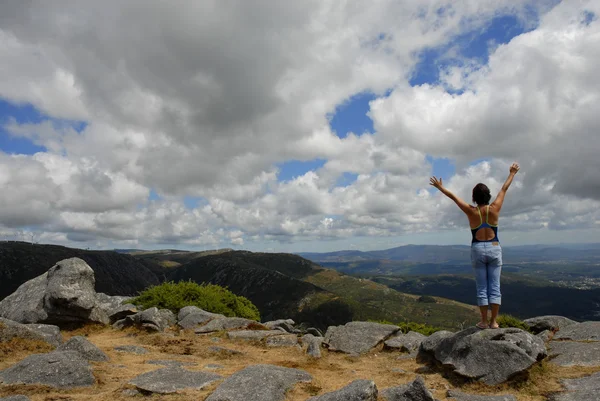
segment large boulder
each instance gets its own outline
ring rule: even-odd
[[[0,383],[7,384],[34,384],[45,385],[61,389],[67,389],[86,386],[92,386],[95,381],[91,368],[87,360],[83,359],[78,352],[71,351],[61,352],[56,352],[46,353],[48,354],[37,354],[29,356],[16,364],[0,372]]]
[[[0,342],[7,342],[14,338],[19,338],[27,340],[40,341],[45,342],[55,347],[59,346],[63,341],[60,330],[57,326],[38,324],[23,324],[6,319],[0,317]]]
[[[384,342],[384,348],[392,350],[398,350],[412,354],[417,352],[422,341],[427,337],[420,333],[411,331],[406,334],[402,333],[398,333],[389,339]]]
[[[221,314],[212,313],[201,309],[195,306],[187,306],[179,310],[178,317],[178,325],[184,329],[193,329],[206,323],[214,319],[221,318],[225,318],[225,316]]]
[[[86,323],[93,322],[105,324],[109,323],[108,312],[98,305],[97,295],[94,288],[95,284],[94,271],[80,258],[70,258],[59,262],[42,275],[30,280],[23,284],[12,294],[0,301],[0,316],[21,323],[49,323],[58,325],[68,323]]]
[[[218,331],[240,329],[246,329],[249,325],[257,323],[256,321],[244,318],[234,317],[224,317],[220,318],[216,318],[201,326],[195,329],[194,332],[197,334],[201,334],[214,332]]]
[[[383,399],[387,401],[435,401],[432,394],[427,388],[423,379],[421,376],[417,376],[417,378],[411,383],[389,388],[382,390],[381,394]]]
[[[163,394],[175,393],[179,390],[190,389],[201,389],[211,383],[222,378],[218,374],[203,372],[194,372],[186,370],[179,366],[171,366],[142,374],[132,379],[129,383],[136,386],[139,389],[148,392]]]
[[[570,319],[562,316],[552,315],[545,315],[547,316],[542,316],[525,319],[523,323],[527,324],[532,332],[537,334],[545,330],[553,331],[557,331],[569,326],[578,323]]]
[[[561,341],[551,341],[549,344],[551,360],[553,364],[566,367],[577,366],[600,366],[600,342],[583,342]]]
[[[121,329],[127,327],[133,326],[150,331],[158,332],[163,331],[176,323],[176,318],[173,312],[167,309],[160,309],[153,307],[129,316],[128,316],[123,319],[119,320],[113,324],[113,328]]]
[[[590,376],[574,379],[563,379],[562,383],[567,391],[554,394],[548,400],[553,401],[600,401],[600,373],[596,372]]]
[[[339,390],[328,393],[322,395],[309,398],[308,401],[377,401],[378,397],[378,390],[374,382],[370,380],[356,380]]]
[[[321,348],[325,337],[318,337],[311,334],[305,334],[301,339],[303,346],[306,346],[306,353],[310,356],[314,358],[321,358]]]
[[[547,356],[547,352],[543,341],[539,338],[519,329],[513,328],[480,330],[474,327],[451,335],[444,333],[432,336],[422,342],[416,359],[421,362],[437,362],[454,373],[469,378],[476,379],[490,385],[500,384],[517,375],[526,372],[534,364]]]
[[[399,326],[367,322],[350,322],[342,326],[330,326],[325,335],[325,342],[331,351],[338,351],[351,354],[363,354],[369,351],[381,343],[400,330]]]
[[[554,335],[553,340],[562,340],[585,341],[600,341],[600,321],[589,321],[581,323],[573,324],[559,330],[559,332]]]
[[[58,347],[56,351],[74,351],[79,353],[81,357],[89,361],[108,361],[109,359],[107,355],[84,337],[80,336],[74,336],[66,342]]]
[[[226,379],[205,401],[284,401],[286,392],[299,382],[310,382],[312,379],[311,375],[306,372],[301,370],[270,365],[252,365],[235,373]]]

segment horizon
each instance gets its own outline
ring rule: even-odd
[[[233,6],[195,2],[167,9],[157,0],[126,6],[115,0],[98,5],[68,0],[61,4],[36,0],[0,4],[0,52],[4,67],[0,80],[0,186],[0,240],[25,240],[81,248],[204,249],[237,248],[254,251],[291,252],[388,249],[403,245],[466,245],[471,242],[467,220],[455,204],[429,185],[431,175],[443,178],[445,186],[468,202],[473,185],[485,181],[495,197],[515,160],[522,166],[507,194],[500,221],[500,242],[506,246],[587,242],[600,236],[600,163],[595,150],[600,148],[600,122],[596,110],[600,95],[600,21],[600,4],[589,0],[579,2],[498,0],[493,2],[386,0],[364,7],[359,2],[311,1],[295,4],[266,3],[258,5],[236,0]]]

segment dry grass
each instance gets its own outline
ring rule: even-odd
[[[205,370],[205,365],[214,364],[224,367],[216,372],[226,377],[250,365],[263,363],[301,369],[310,373],[314,378],[312,382],[300,384],[288,392],[286,401],[303,401],[312,396],[339,389],[357,379],[373,379],[380,389],[407,383],[415,379],[421,366],[413,359],[398,359],[399,353],[376,350],[359,358],[323,350],[323,359],[314,359],[308,356],[299,348],[268,348],[262,343],[227,339],[225,333],[197,335],[190,331],[151,334],[135,330],[115,331],[109,328],[96,326],[64,333],[65,339],[77,335],[84,335],[110,356],[110,362],[93,362],[97,385],[90,388],[61,391],[42,386],[0,386],[0,397],[17,394],[27,395],[34,401],[107,401],[132,400],[122,394],[122,390],[133,387],[126,383],[139,374],[161,368],[146,362],[155,359],[171,359],[198,364],[185,369],[200,371]],[[527,380],[516,380],[507,384],[494,386],[450,380],[441,373],[421,373],[428,387],[433,390],[435,399],[446,401],[446,390],[457,388],[465,392],[483,394],[514,394],[519,401],[543,401],[548,393],[562,389],[558,379],[584,376],[600,370],[600,368],[563,368],[544,362],[533,368]],[[1,344],[0,353],[0,369],[6,368],[29,354],[50,351],[39,344],[21,342],[10,345]],[[185,391],[167,396],[153,396],[152,399],[174,401],[194,399],[203,400],[219,385],[215,383],[206,389]],[[141,345],[148,349],[149,354],[139,355],[116,352],[114,347],[120,345]],[[243,355],[225,355],[210,353],[209,346],[217,346],[241,351]]]

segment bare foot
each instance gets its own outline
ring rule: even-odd
[[[490,323],[489,328],[494,329],[498,329],[499,327],[498,323],[494,322],[492,323]]]
[[[480,329],[485,329],[489,328],[488,324],[486,323],[488,322],[480,322],[476,324],[476,327]]]

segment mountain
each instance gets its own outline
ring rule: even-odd
[[[67,258],[78,257],[86,261],[95,272],[96,282],[96,291],[112,295],[134,295],[149,286],[158,284],[160,280],[161,268],[153,262],[140,260],[130,255],[109,251],[92,251],[53,245],[32,244],[24,242],[6,241],[0,243],[0,300],[12,293],[23,283],[44,273],[57,262]]]

